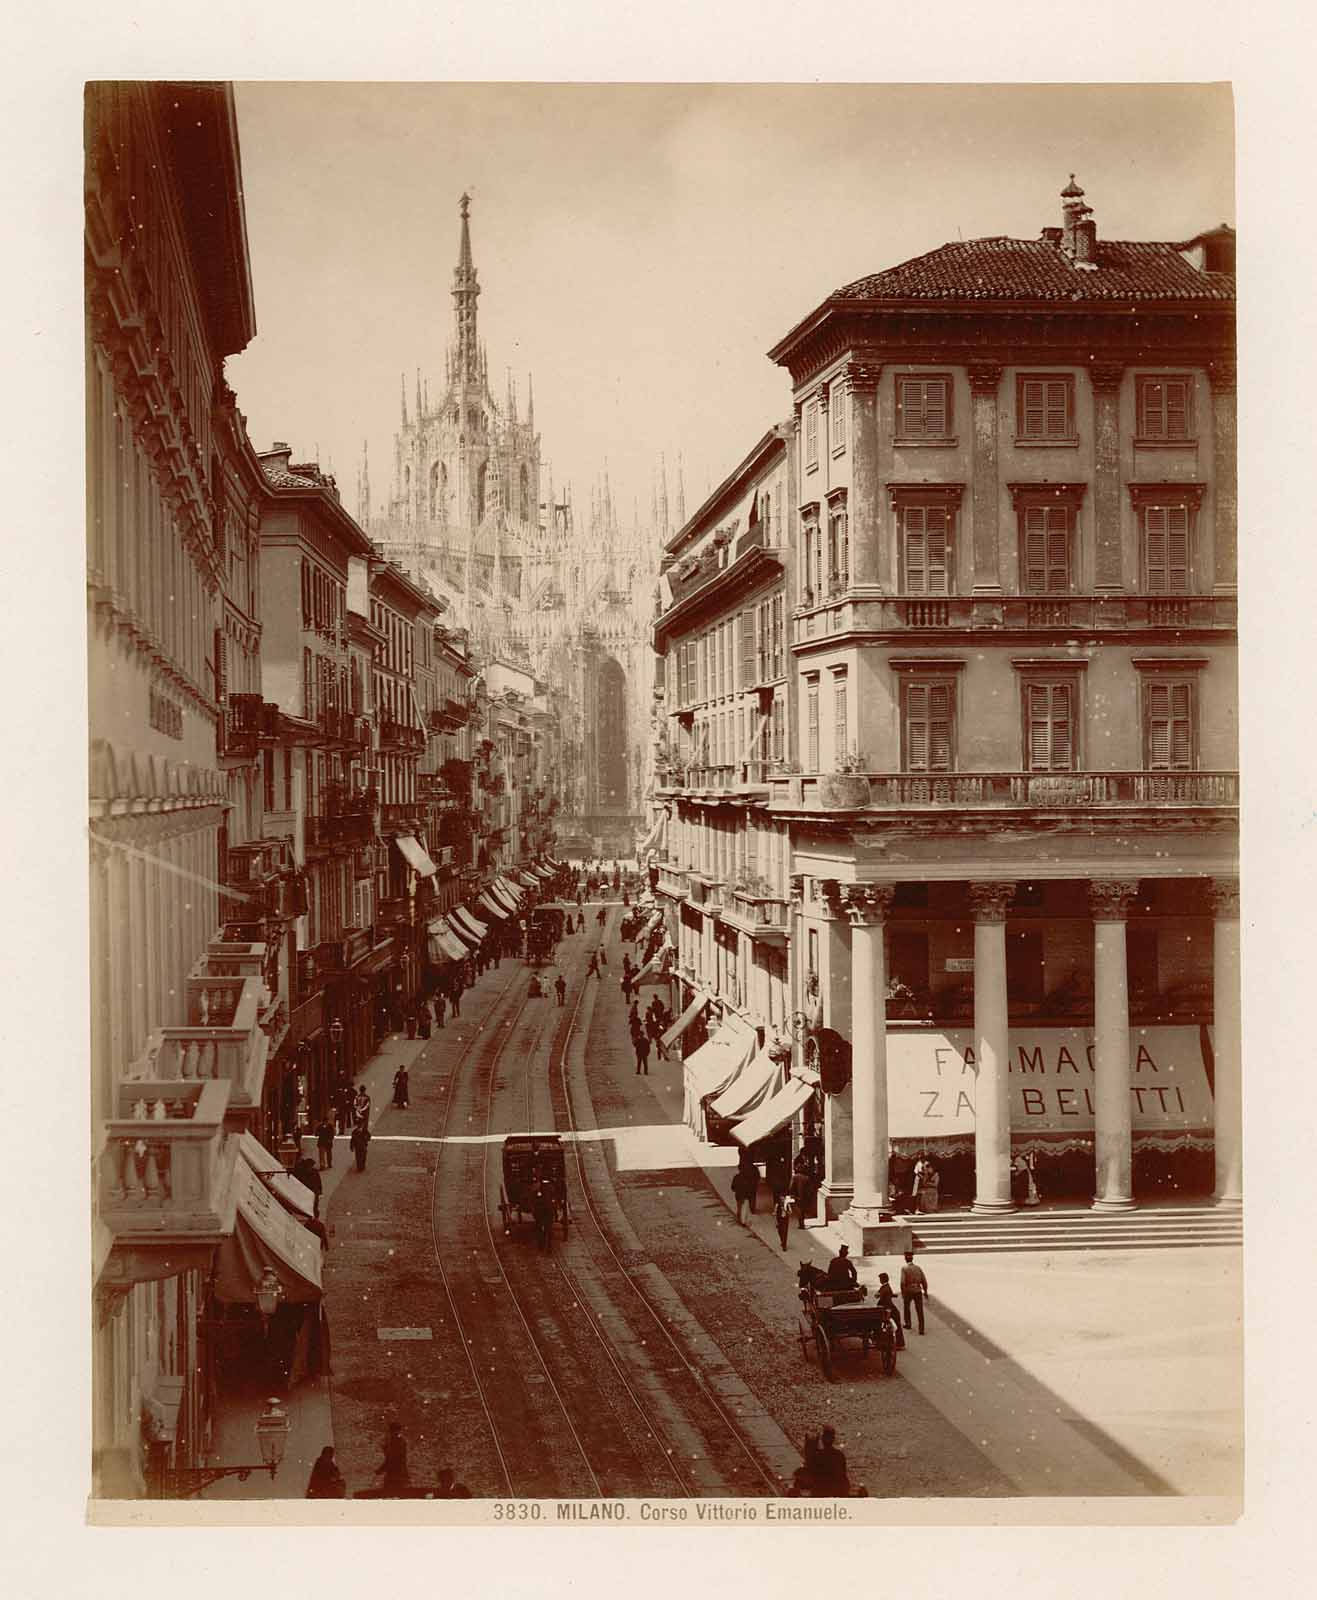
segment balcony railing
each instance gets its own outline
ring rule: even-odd
[[[277,705],[263,701],[262,696],[255,694],[230,694],[225,702],[222,724],[224,752],[235,755],[255,752],[262,742],[272,742],[277,736],[279,714]]]
[[[308,853],[353,847],[368,842],[374,835],[374,821],[369,809],[355,814],[341,815],[308,815],[304,821],[305,847]]]
[[[379,721],[379,742],[381,748],[405,750],[420,750],[424,748],[427,736],[423,730],[410,724],[385,718]]]
[[[131,1079],[171,1085],[218,1081],[229,1083],[234,1104],[258,1105],[269,1039],[258,1026],[265,995],[264,980],[253,975],[243,980],[239,994],[224,1022],[160,1028],[150,1034],[145,1052],[133,1066]],[[213,974],[205,982],[216,986]]]
[[[847,597],[845,581],[829,581],[824,591],[802,591],[799,605],[802,610],[844,605],[849,609],[838,614],[848,627],[876,633],[950,629],[963,631],[1020,632],[1056,629],[1102,633],[1117,631],[1185,630],[1232,632],[1237,626],[1237,601],[1229,595],[1049,595],[1043,596]]]
[[[685,869],[672,866],[660,865],[658,872],[658,889],[673,898],[685,898],[688,887],[688,876]]]
[[[1239,778],[1238,772],[1109,771],[1047,774],[1014,772],[925,774],[847,774],[840,780],[828,774],[771,778],[771,803],[774,808],[841,810],[933,807],[1046,809],[1076,807],[1168,806],[1238,806]]]
[[[202,1243],[207,1234],[218,1235],[225,1231],[232,1166],[224,1118],[230,1102],[230,1083],[223,1081],[182,1083],[144,1080],[119,1085],[113,1114],[105,1126],[106,1139],[97,1162],[99,1213],[118,1239],[160,1239],[163,1234],[182,1233]]]
[[[418,823],[422,802],[416,801],[385,804],[381,809],[381,819],[383,827],[396,828]]]
[[[785,900],[757,891],[734,888],[723,892],[723,910],[735,917],[740,924],[754,928],[786,930],[787,904]]]

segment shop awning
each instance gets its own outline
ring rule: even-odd
[[[530,871],[544,882],[551,880],[554,875],[552,871],[543,865],[537,864],[533,864]]]
[[[427,927],[431,960],[437,964],[442,959],[453,961],[461,961],[466,959],[469,953],[467,946],[452,930],[446,918],[441,917],[431,922]]]
[[[707,1006],[709,1002],[708,996],[701,994],[696,996],[662,1037],[661,1042],[664,1051],[668,1050],[681,1036]]]
[[[636,904],[637,909],[646,909],[654,907],[656,903],[653,893],[647,889],[642,894],[637,897]]]
[[[739,1073],[750,1057],[755,1045],[755,1032],[737,1018],[730,1015],[724,1019],[717,1033],[685,1060],[683,1073],[684,1085],[683,1119],[701,1138],[706,1129],[705,1100],[726,1088]]]
[[[794,1118],[814,1093],[815,1083],[802,1076],[791,1076],[778,1092],[766,1100],[748,1116],[736,1124],[731,1132],[739,1144],[747,1148],[778,1131]]]
[[[459,906],[452,909],[449,913],[450,922],[460,934],[474,940],[477,944],[488,934],[488,925],[482,922],[464,907]]]
[[[310,1189],[288,1173],[281,1162],[269,1153],[249,1131],[243,1131],[239,1140],[240,1154],[249,1166],[290,1210],[302,1217],[311,1218],[315,1213],[315,1197]]]
[[[637,853],[638,857],[642,857],[648,852],[658,848],[665,834],[668,819],[667,812],[662,812],[639,846]]]
[[[283,1288],[287,1303],[304,1303],[321,1299],[321,1245],[319,1239],[286,1210],[245,1161],[238,1161],[233,1169],[237,1204],[234,1233],[224,1240],[217,1253],[214,1289],[215,1299],[227,1303],[254,1303],[256,1288],[266,1268],[273,1268]]]
[[[490,884],[486,892],[499,903],[507,908],[509,914],[516,913],[518,906],[518,899],[509,886],[505,886],[500,879]]]
[[[556,873],[566,870],[565,864],[550,856],[546,857],[547,865]]]
[[[889,1029],[887,1036],[889,1135],[893,1140],[974,1137],[976,1081],[973,1033],[968,1029]],[[1094,1033],[1086,1028],[1021,1028],[1008,1031],[1008,1092],[1012,1138],[1092,1136],[1094,1122]],[[1204,1059],[1211,1046],[1210,1031],[1194,1026],[1156,1026],[1130,1029],[1130,1106],[1133,1137],[1181,1137],[1212,1132],[1215,1110]]]
[[[766,1047],[761,1049],[745,1067],[710,1104],[710,1111],[725,1119],[744,1118],[778,1093],[782,1086],[785,1064],[773,1058]]]
[[[495,881],[495,887],[507,895],[515,905],[523,898],[523,890],[505,875],[499,875]]]
[[[499,902],[497,898],[489,891],[485,891],[478,897],[477,905],[489,915],[501,920],[506,920],[510,915],[509,908]]]
[[[525,872],[518,872],[516,875],[516,881],[522,885],[525,889],[536,890],[540,887],[539,883]]]
[[[394,841],[407,863],[419,874],[426,877],[434,875],[438,868],[415,837],[407,834],[396,835]]]

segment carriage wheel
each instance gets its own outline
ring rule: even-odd
[[[897,1359],[895,1341],[881,1349],[881,1360],[882,1370],[884,1374],[889,1376],[895,1373]]]
[[[827,1333],[821,1325],[816,1325],[814,1332],[814,1339],[818,1352],[820,1364],[825,1375],[830,1381],[833,1377],[832,1354],[831,1346]]]
[[[808,1361],[814,1351],[813,1326],[808,1316],[802,1312],[798,1316],[798,1337],[804,1358]]]

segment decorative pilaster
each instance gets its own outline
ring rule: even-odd
[[[852,1026],[852,1095],[854,1198],[844,1220],[862,1255],[903,1246],[904,1240],[886,1236],[897,1226],[883,1220],[888,1201],[889,1151],[886,1036],[886,968],[883,928],[896,891],[892,885],[848,886],[845,903],[851,926]]]
[[[1007,910],[1016,886],[1009,882],[970,883],[968,891],[974,918],[974,1025],[977,1084],[975,1102],[976,1212],[999,1213],[1015,1209],[1010,1188],[1011,1125],[1010,1121],[1008,1003],[1005,934]]]
[[[819,881],[819,890],[829,917],[839,920],[844,916],[849,905],[849,887],[834,879],[824,879]]]
[[[1217,878],[1209,885],[1214,917],[1213,934],[1214,1104],[1215,1194],[1218,1205],[1238,1208],[1242,1203],[1242,1063],[1240,993],[1240,909],[1238,880]]]
[[[891,561],[882,532],[880,502],[878,392],[883,363],[867,359],[856,359],[847,364],[846,373],[851,397],[851,490],[849,502],[852,585],[876,585],[884,594],[891,590]]]
[[[1212,398],[1212,430],[1214,517],[1214,593],[1234,594],[1237,588],[1237,482],[1236,365],[1231,357],[1210,362],[1208,372]]]
[[[972,400],[973,442],[973,594],[994,596],[1002,593],[999,559],[998,515],[999,511],[998,470],[998,418],[997,397],[1003,368],[999,363],[971,363],[968,368]]]
[[[1118,593],[1125,589],[1121,526],[1119,405],[1124,369],[1121,365],[1105,364],[1090,368],[1090,379],[1094,393],[1094,448],[1095,588],[1098,593]]]
[[[1137,881],[1093,881],[1089,885],[1090,908],[1094,923],[1095,1089],[1095,1211],[1119,1211],[1132,1209],[1131,1174],[1132,1132],[1126,938],[1126,923],[1130,906],[1138,891]]]

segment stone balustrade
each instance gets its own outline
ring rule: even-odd
[[[962,772],[939,774],[846,774],[844,796],[834,775],[810,774],[770,777],[770,809],[789,810],[887,809],[929,807],[1046,809],[1083,807],[1186,806],[1238,806],[1240,777],[1237,772],[1126,771],[1058,773]]]
[[[122,1083],[117,1089],[115,1116],[107,1122],[97,1166],[99,1213],[119,1238],[137,1233],[156,1235],[162,1231],[190,1233],[222,1232],[232,1163],[231,1138],[224,1127],[231,1087],[226,1081],[184,1082],[145,1079]]]

